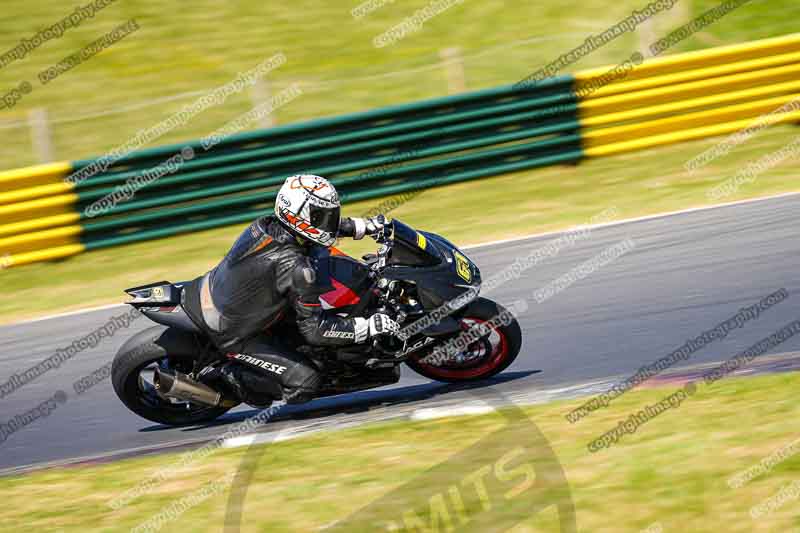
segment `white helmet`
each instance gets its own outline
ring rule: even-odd
[[[279,220],[292,231],[301,236],[312,241],[325,246],[331,246],[335,243],[339,229],[340,215],[340,203],[338,195],[333,185],[327,179],[314,175],[295,175],[287,178],[278,193],[275,203],[275,212]]]

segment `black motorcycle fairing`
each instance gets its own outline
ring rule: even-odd
[[[173,284],[167,281],[163,281],[142,286],[124,290],[135,299],[125,303],[137,309],[148,318],[159,324],[173,327],[194,333],[200,333],[201,329],[186,311],[182,304],[184,293],[183,288],[188,282]]]
[[[395,219],[392,223],[392,230],[393,242],[389,257],[387,259],[387,265],[395,265],[425,267],[435,266],[442,262],[443,257],[436,246],[429,246],[427,237],[434,234],[418,232],[409,226]]]
[[[449,241],[433,233],[417,231],[395,219],[392,223],[392,236],[390,256],[381,276],[387,279],[415,283],[419,298],[425,310],[430,311],[461,296],[468,291],[474,291],[476,296],[481,284],[481,277],[479,269],[471,260]]]
[[[126,289],[124,291],[135,299],[129,303],[135,307],[139,305],[153,304],[157,303],[161,304],[180,303],[181,284],[174,285],[168,281],[161,281]]]
[[[201,337],[191,332],[178,328],[161,325],[157,325],[141,331],[126,341],[119,351],[127,351],[132,347],[138,347],[142,345],[151,343],[160,346],[168,355],[173,355],[190,356],[198,358],[207,354],[206,346]]]
[[[338,375],[333,379],[334,383],[329,382],[324,384],[317,393],[316,397],[323,397],[355,392],[394,384],[398,382],[401,374],[399,365],[388,368],[377,368],[373,369],[365,368],[361,368],[357,374],[345,375]]]
[[[468,284],[454,274],[454,267],[446,262],[438,266],[421,268],[420,267],[392,266],[384,269],[382,276],[387,279],[415,283],[420,302],[426,311],[431,311],[449,302],[457,299],[468,291],[476,288],[476,284]]]
[[[178,305],[173,307],[147,307],[139,308],[140,312],[154,322],[186,331],[196,333],[201,333],[200,329],[186,312],[182,306]]]
[[[427,236],[428,242],[432,242],[448,264],[451,266],[452,272],[457,276],[459,285],[467,284],[474,288],[479,288],[482,282],[480,270],[461,250],[446,239],[436,234],[425,232],[420,232]]]
[[[421,332],[421,334],[427,337],[438,337],[455,334],[461,332],[460,326],[460,322],[451,316],[447,316],[440,320]]]

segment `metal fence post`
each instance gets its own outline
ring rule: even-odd
[[[257,79],[252,87],[250,92],[253,108],[255,108],[270,101],[271,95],[269,81],[260,79]],[[259,117],[257,123],[260,128],[267,128],[275,126],[276,121],[272,112],[270,114]]]
[[[461,56],[460,48],[456,47],[451,47],[440,50],[439,54],[445,66],[448,85],[448,94],[454,94],[466,91],[466,84],[463,60]]]
[[[39,163],[48,163],[55,160],[55,153],[50,130],[47,112],[45,108],[34,108],[28,114],[28,122],[30,129],[33,152],[36,158]]]

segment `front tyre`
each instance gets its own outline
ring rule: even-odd
[[[482,324],[491,329],[488,333],[470,343],[462,350],[457,353],[441,357],[433,355],[433,349],[427,351],[418,357],[409,359],[407,363],[414,371],[432,380],[454,383],[487,379],[503,371],[515,360],[521,348],[522,336],[518,322],[508,310],[493,301],[483,298],[478,298],[469,304],[459,319],[463,332]]]
[[[114,358],[111,374],[113,387],[120,400],[133,412],[146,419],[157,423],[175,426],[191,425],[211,421],[228,411],[231,407],[213,407],[191,403],[163,399],[157,393],[152,381],[156,365],[165,370],[176,370],[186,374],[192,371],[194,357],[187,349],[187,343],[181,332],[160,326],[155,326],[139,333],[125,343]]]

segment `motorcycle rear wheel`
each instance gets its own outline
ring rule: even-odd
[[[144,418],[153,422],[174,426],[194,425],[214,420],[229,410],[232,407],[215,407],[188,402],[175,402],[161,398],[156,392],[152,384],[152,372],[156,364],[165,370],[175,370],[185,373],[192,371],[193,357],[187,354],[169,353],[163,346],[159,345],[159,339],[165,328],[160,325],[141,332],[124,344],[113,360],[111,375],[113,388],[120,399],[131,411]]]

